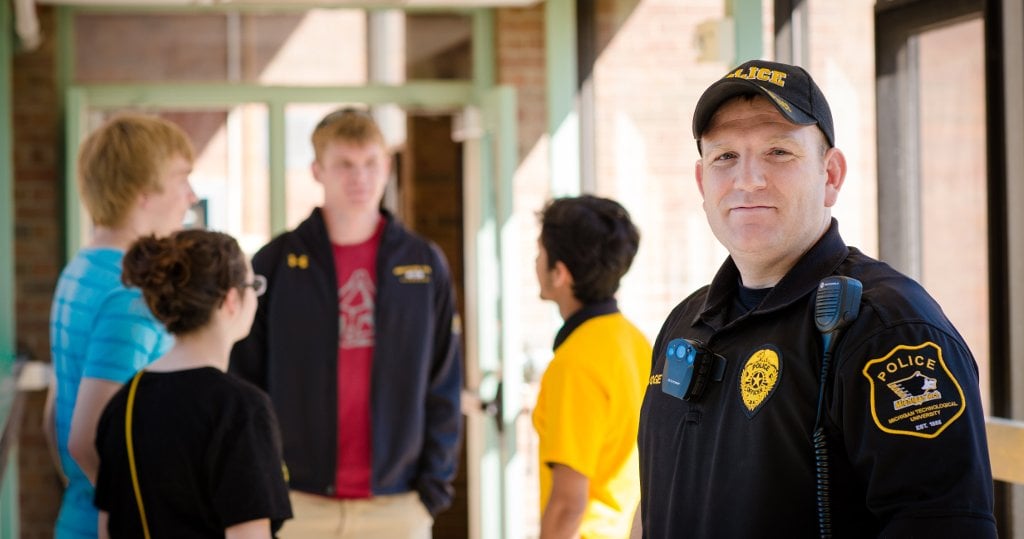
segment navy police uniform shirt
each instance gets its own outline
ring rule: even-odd
[[[914,281],[843,243],[835,219],[827,233],[751,311],[734,315],[739,273],[729,258],[711,283],[678,305],[668,317],[655,343],[651,377],[642,409],[639,436],[644,537],[809,537],[817,535],[816,474],[812,436],[816,415],[823,344],[814,322],[815,291],[821,279],[835,274],[859,279],[864,286],[859,316],[840,336],[834,348],[823,422],[827,433],[834,537],[995,537],[992,481],[975,360],[961,337],[932,298]],[[726,361],[719,381],[710,380],[698,399],[683,400],[662,390],[668,344],[678,337],[699,340]]]

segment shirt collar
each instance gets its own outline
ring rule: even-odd
[[[582,307],[566,319],[563,325],[556,335],[553,346],[555,350],[565,341],[574,330],[590,319],[595,317],[619,312],[617,306],[617,301],[613,298],[609,300],[587,304]]]
[[[804,297],[815,290],[821,279],[834,273],[843,260],[849,255],[849,250],[839,233],[837,220],[832,218],[829,228],[825,233],[798,261],[771,291],[760,305],[748,314],[767,313],[783,308]],[[740,276],[731,255],[723,264],[712,281],[703,306],[693,323],[703,322],[717,330],[729,323],[728,316],[731,299],[736,292]]]

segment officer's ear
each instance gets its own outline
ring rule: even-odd
[[[704,195],[703,182],[703,174],[702,159],[698,158],[695,163],[695,176],[698,189],[703,200]]]
[[[847,169],[847,166],[844,154],[837,148],[833,147],[826,150],[823,159],[824,161],[826,181],[825,190],[825,207],[833,207],[837,201],[840,190],[844,182]]]

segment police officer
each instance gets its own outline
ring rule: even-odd
[[[995,537],[993,489],[975,359],[957,331],[920,284],[844,243],[831,211],[846,176],[846,159],[836,146],[830,105],[808,73],[797,66],[751,60],[709,86],[697,103],[692,126],[701,156],[694,170],[710,227],[730,254],[712,281],[679,304],[667,318],[656,341],[650,382],[642,409],[639,436],[643,524],[646,537],[735,537],[880,536]],[[816,293],[824,280],[838,275],[857,279],[863,294],[850,308],[859,315],[841,332],[824,337],[815,324]],[[838,282],[856,293],[858,282]]]

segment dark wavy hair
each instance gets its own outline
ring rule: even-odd
[[[540,212],[541,228],[540,241],[547,254],[549,269],[553,268],[556,262],[561,261],[573,276],[573,295],[584,304],[612,299],[619,286],[620,280],[629,269],[638,249],[640,236],[626,209],[615,201],[591,195],[584,196],[559,198],[548,202]]]
[[[180,336],[194,331],[208,324],[213,310],[221,305],[230,289],[244,287],[248,272],[245,256],[234,238],[224,233],[201,230],[183,230],[166,237],[145,236],[134,242],[123,258],[122,282],[127,286],[136,286],[141,289],[147,305],[156,318],[162,322],[170,333]]]

